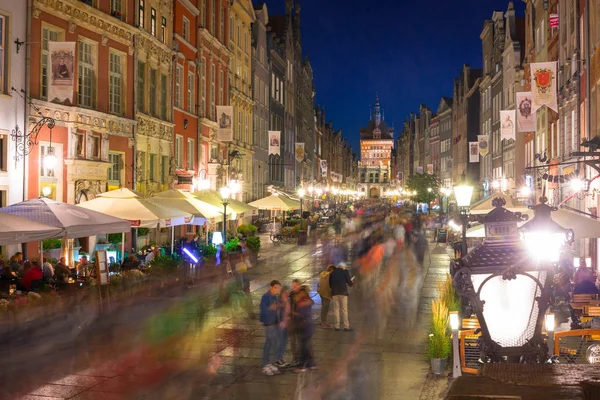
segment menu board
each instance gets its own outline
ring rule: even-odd
[[[110,281],[110,277],[108,264],[107,259],[107,254],[106,250],[96,251],[95,255],[96,264],[95,262],[96,268],[96,274],[97,280],[99,285],[107,285]]]
[[[447,228],[438,228],[437,231],[437,243],[447,243],[447,235],[448,231]]]

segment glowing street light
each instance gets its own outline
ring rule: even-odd
[[[227,238],[226,233],[227,233],[226,228],[227,224],[226,223],[227,218],[226,216],[227,206],[229,203],[231,194],[231,190],[229,187],[225,186],[220,189],[221,199],[222,197],[222,203],[224,207],[223,222],[223,239]]]

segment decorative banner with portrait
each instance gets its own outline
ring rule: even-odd
[[[472,163],[478,163],[479,161],[479,143],[477,142],[469,142],[469,162]]]
[[[532,92],[516,92],[517,121],[517,132],[536,132],[536,120],[535,115],[532,110]]]
[[[217,140],[221,142],[229,142],[233,141],[233,106],[216,106],[217,117],[218,127],[217,136]]]
[[[433,175],[434,171],[434,165],[432,164],[427,164],[427,174],[432,175]]]
[[[485,157],[489,152],[489,135],[478,135],[478,141],[479,151],[480,155]]]
[[[49,63],[51,70],[48,75],[49,76],[48,89],[48,101],[57,101],[61,103],[73,104],[74,88],[74,74],[75,54],[76,42],[48,42],[48,49],[50,57]]]
[[[298,141],[295,145],[295,156],[297,161],[300,162],[304,161],[305,155],[305,143],[298,143]]]
[[[516,110],[500,110],[501,134],[501,139],[511,139],[515,140],[516,136],[516,125],[515,127],[516,120]]]
[[[424,169],[423,166],[417,166],[416,169],[416,173],[418,174],[422,174],[424,173]]]
[[[322,160],[324,159],[320,160],[321,176],[323,177],[327,177],[327,171],[328,169],[327,160]]]
[[[534,112],[543,105],[545,105],[558,113],[556,75],[557,62],[545,62],[541,63],[530,63],[531,73],[532,101],[532,112]]]
[[[277,155],[281,155],[280,149],[280,145],[281,131],[270,131],[268,132],[269,138],[269,154]]]

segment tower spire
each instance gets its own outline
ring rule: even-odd
[[[376,95],[375,110],[375,119],[376,125],[377,127],[380,123],[381,119],[381,112],[380,105],[378,97],[378,91]]]

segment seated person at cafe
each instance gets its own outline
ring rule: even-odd
[[[22,272],[23,268],[23,256],[21,252],[17,252],[16,254],[11,257],[10,262],[8,266],[14,273],[18,275]]]
[[[71,273],[69,268],[66,264],[66,260],[65,257],[61,257],[54,270],[56,280],[59,282],[68,282],[68,279]]]
[[[42,267],[43,277],[44,282],[50,282],[52,279],[54,275],[54,269],[52,265],[48,262],[44,262]]]
[[[595,283],[596,279],[595,273],[589,268],[587,266],[584,259],[582,259],[578,268],[574,276],[574,283],[577,287],[577,285],[584,281],[590,281]]]
[[[86,277],[88,276],[90,271],[89,271],[92,266],[88,261],[87,256],[83,255],[80,260],[76,267],[78,277],[79,276]]]
[[[139,267],[140,263],[136,256],[132,254],[131,253],[123,263],[122,266],[122,270],[129,270],[136,269]]]
[[[24,272],[23,277],[20,282],[20,286],[26,291],[30,291],[40,285],[41,285],[43,277],[43,273],[37,262],[34,261],[33,263],[27,262],[24,265]]]
[[[160,249],[157,247],[156,247],[152,249],[152,250],[146,257],[145,261],[145,265],[149,265],[154,259],[155,258],[160,256]]]

